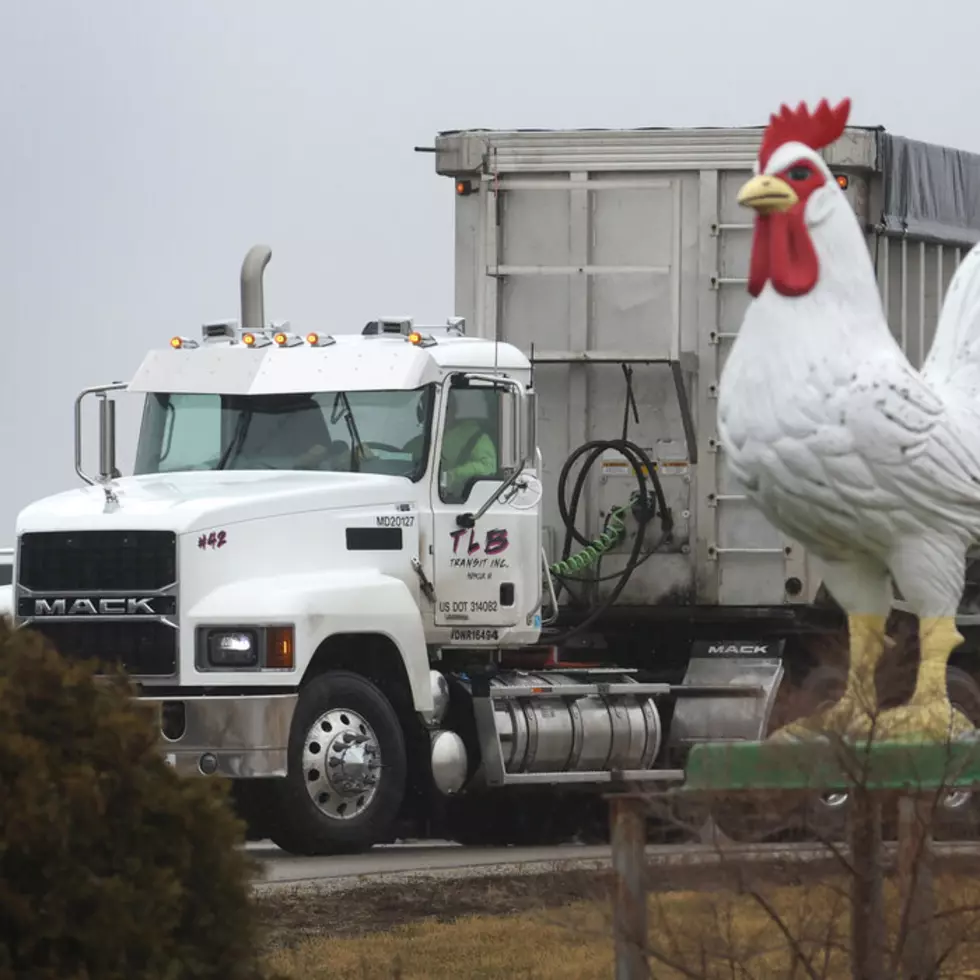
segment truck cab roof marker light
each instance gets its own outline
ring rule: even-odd
[[[173,336],[170,341],[170,345],[174,350],[185,349],[190,349],[197,348],[199,345],[197,341],[191,338],[179,336]]]
[[[281,348],[288,347],[294,347],[303,343],[303,338],[297,335],[284,330],[279,330],[273,336],[273,340],[276,345]]]
[[[335,338],[330,335],[322,335],[315,332],[311,332],[307,334],[305,339],[307,344],[312,347],[323,347],[330,346],[336,343]]]
[[[266,334],[259,332],[247,332],[242,335],[242,342],[246,347],[253,348],[258,348],[268,346],[272,341]]]

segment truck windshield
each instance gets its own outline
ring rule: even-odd
[[[434,392],[432,385],[417,390],[330,392],[303,394],[238,395],[149,393],[146,397],[134,468],[136,475],[196,470],[311,470],[382,473],[419,480],[425,469]]]

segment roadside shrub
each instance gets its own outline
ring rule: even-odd
[[[12,630],[8,621],[0,619],[0,979],[63,980],[245,980],[258,976],[247,857],[239,847],[245,831],[231,810],[223,781],[178,777],[158,753],[154,714],[133,699],[124,676],[95,679],[93,666],[65,661],[38,633]]]

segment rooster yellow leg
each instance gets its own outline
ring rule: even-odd
[[[820,562],[824,585],[848,615],[850,661],[845,691],[840,700],[829,708],[793,722],[773,734],[776,739],[805,739],[831,735],[865,738],[872,728],[872,719],[877,713],[875,673],[886,646],[886,621],[891,608],[892,590],[890,575],[884,564],[870,557]]]
[[[845,691],[840,700],[827,709],[797,720],[778,730],[770,737],[780,740],[818,737],[824,734],[834,734],[842,736],[866,736],[872,728],[872,720],[877,710],[877,698],[875,684],[875,674],[886,644],[886,617],[881,615],[853,614],[848,617],[850,663]]]
[[[899,590],[919,617],[920,663],[915,689],[908,703],[882,713],[875,738],[914,741],[944,741],[974,732],[974,727],[962,713],[953,709],[947,694],[946,669],[949,656],[963,640],[956,627],[955,614],[960,602],[964,585],[967,544],[964,540],[932,533],[907,539],[899,543],[891,558],[891,565]]]
[[[974,727],[967,717],[952,707],[948,697],[946,674],[948,657],[963,641],[952,616],[920,619],[920,663],[915,689],[908,703],[882,713],[876,726],[876,738],[916,741],[944,741],[962,736],[974,731]]]

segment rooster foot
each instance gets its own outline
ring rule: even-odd
[[[796,720],[775,731],[769,736],[769,740],[777,742],[823,740],[833,737],[852,739],[866,737],[872,731],[872,721],[870,716],[855,699],[845,693],[841,699],[826,709]]]
[[[874,741],[945,742],[980,734],[975,727],[963,713],[953,707],[947,697],[924,702],[912,702],[882,712],[875,725]]]

